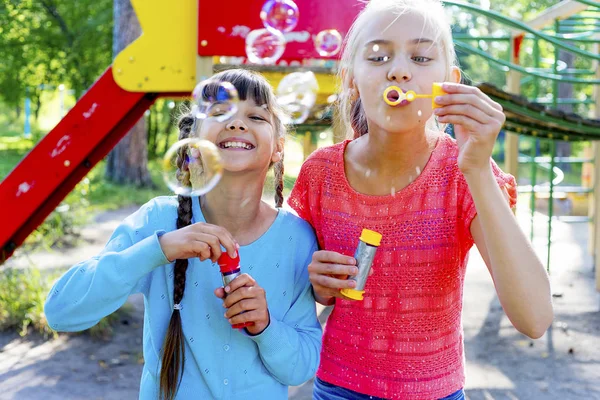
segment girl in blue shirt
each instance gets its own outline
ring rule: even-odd
[[[271,88],[261,75],[243,70],[231,70],[214,75],[212,82],[231,82],[241,96],[237,112],[224,123],[213,117],[205,118],[199,125],[191,114],[183,116],[179,122],[180,138],[197,137],[211,141],[219,148],[225,170],[218,186],[202,197],[159,197],[152,200],[122,222],[99,255],[74,266],[56,282],[46,300],[45,311],[49,326],[58,331],[77,331],[87,329],[123,305],[131,293],[143,293],[145,306],[143,351],[145,363],[141,380],[140,399],[287,399],[287,386],[300,384],[313,377],[319,362],[321,332],[306,268],[317,246],[313,231],[308,224],[282,208],[284,125]],[[219,267],[215,264],[223,247],[232,258],[239,252],[242,274],[223,290]],[[275,168],[276,208],[261,200],[267,173],[271,165]],[[182,152],[178,160],[178,177],[185,181],[190,179],[188,160]],[[255,323],[243,330],[232,329],[231,325],[249,321]]]

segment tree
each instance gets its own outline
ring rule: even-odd
[[[153,183],[147,165],[148,156],[147,143],[147,131],[145,121],[143,117],[136,124],[109,154],[106,167],[106,179],[119,184],[131,184],[141,187],[152,187]],[[114,7],[113,55],[115,56],[141,34],[141,28],[129,0],[114,0]]]
[[[40,105],[40,86],[56,87],[61,83],[75,90],[77,98],[89,87],[110,62],[111,58],[112,13],[110,0],[80,0],[75,7],[71,0],[24,0],[20,1],[0,0],[0,70],[0,100],[18,111],[26,94],[30,97],[34,105],[34,113],[38,112]]]

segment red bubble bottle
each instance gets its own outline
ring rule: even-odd
[[[241,274],[239,252],[236,252],[236,256],[232,258],[224,251],[220,257],[219,256],[218,262],[222,276],[223,284],[223,289],[227,286],[237,277]],[[237,329],[241,329],[249,326],[253,326],[255,322],[250,321],[242,323],[232,325],[232,328]]]

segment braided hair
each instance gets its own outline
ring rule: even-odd
[[[234,85],[242,101],[251,98],[259,105],[265,107],[273,117],[276,142],[285,137],[286,129],[282,121],[283,113],[278,104],[269,83],[260,75],[250,71],[238,69],[221,72],[211,78],[211,83],[205,86],[203,96],[210,96],[212,91],[218,90],[218,82],[229,82]],[[166,400],[173,400],[183,375],[185,355],[184,338],[180,310],[176,307],[172,313],[162,350],[160,380],[160,398]],[[173,296],[174,304],[180,304],[183,298],[186,283],[187,259],[176,259],[174,269],[174,291]],[[178,195],[177,230],[192,224],[192,197]],[[283,178],[284,174],[283,159],[283,149],[281,149],[281,159],[273,164],[275,179],[275,199],[276,207],[282,207],[283,201]],[[182,147],[179,151],[177,159],[177,179],[185,186],[190,186],[190,174],[187,155],[187,147]],[[196,129],[196,117],[190,112],[181,117],[178,124],[179,130],[179,140],[192,137]]]

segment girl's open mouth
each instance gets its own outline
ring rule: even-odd
[[[406,105],[410,103],[406,98],[405,93],[403,90],[396,86],[389,86],[384,92],[384,101],[389,105],[393,107],[398,106],[402,106]]]
[[[218,146],[220,149],[233,150],[251,150],[255,148],[255,146],[250,143],[245,141],[233,140],[226,140],[219,143]]]

